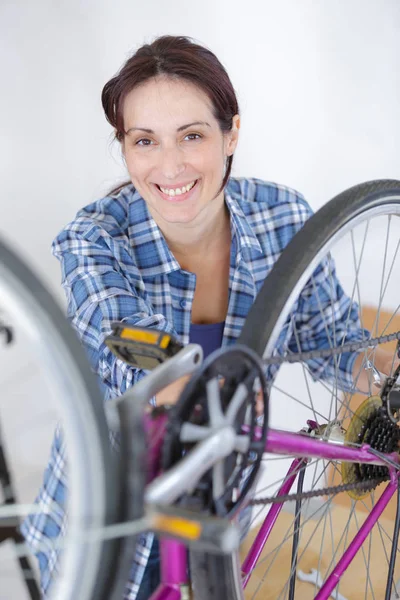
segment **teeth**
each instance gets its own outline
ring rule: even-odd
[[[182,188],[171,189],[167,189],[163,188],[160,186],[161,191],[166,194],[172,197],[176,195],[180,195],[189,191],[195,185],[196,181],[193,181],[193,182]]]

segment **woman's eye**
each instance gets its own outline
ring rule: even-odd
[[[151,140],[150,140],[146,138],[143,138],[139,140],[136,143],[136,145],[140,145],[147,146],[150,144],[146,143],[141,144],[141,142],[147,142],[151,143]]]
[[[190,133],[192,134],[188,134],[188,135],[184,137],[189,138],[187,137],[194,139],[194,136],[196,136],[196,140],[198,137],[200,140],[201,136],[200,135],[195,133]]]

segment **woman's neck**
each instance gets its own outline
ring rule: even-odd
[[[222,201],[219,205],[216,211],[210,210],[211,206],[204,207],[204,214],[200,214],[196,220],[190,223],[174,223],[158,222],[160,219],[155,219],[163,234],[171,251],[184,269],[182,262],[189,263],[197,258],[204,258],[211,255],[216,256],[216,252],[220,253],[221,249],[230,249],[230,218],[229,211],[222,197]]]

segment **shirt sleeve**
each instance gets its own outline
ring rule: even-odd
[[[337,277],[333,258],[328,255],[316,269],[304,288],[291,316],[293,331],[289,346],[291,352],[305,352],[339,346],[344,343],[366,339],[370,337],[369,332],[361,327],[358,304],[345,293]],[[321,358],[307,361],[307,365],[314,379],[320,379],[337,382],[341,389],[345,391],[355,390],[352,372],[357,353],[351,352],[345,352],[335,357]]]
[[[93,233],[93,229],[75,221],[74,226],[64,230],[53,243],[53,254],[60,260],[62,272],[62,284],[67,296],[67,314],[87,352],[92,368],[98,375],[105,389],[105,399],[114,398],[122,394],[145,375],[146,371],[129,366],[114,355],[105,344],[105,339],[112,331],[111,324],[116,321],[123,321],[132,325],[155,328],[177,335],[163,315],[155,313],[152,306],[146,299],[146,294],[141,277],[127,250],[122,250],[124,262],[115,257],[121,254],[121,248],[115,248],[115,243],[110,236]]]

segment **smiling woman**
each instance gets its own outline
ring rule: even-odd
[[[123,321],[132,325],[155,328],[173,334],[185,345],[192,341],[202,345],[207,354],[238,339],[248,314],[267,276],[285,247],[313,212],[301,195],[290,188],[253,178],[232,178],[231,173],[233,157],[238,143],[240,123],[238,102],[232,84],[224,67],[211,51],[185,37],[164,36],[140,48],[104,87],[101,97],[105,114],[122,149],[130,179],[104,197],[80,210],[73,222],[66,226],[53,242],[53,253],[61,261],[63,282],[68,301],[68,315],[88,353],[92,365],[102,384],[106,400],[120,395],[146,375],[146,371],[131,367],[113,355],[105,343],[115,321]],[[49,526],[51,518],[65,518],[66,474],[58,465],[65,465],[65,450],[55,439],[52,457],[38,501],[47,507],[49,496],[54,514],[38,515],[25,523],[24,532],[27,540],[43,541],[46,549],[47,538],[62,535]],[[124,598],[142,600],[149,598],[159,579],[158,546],[150,532],[139,540]],[[362,337],[357,311],[337,280],[335,274],[325,263],[319,266],[318,282],[322,290],[328,281],[334,291],[335,313],[330,313],[337,344]],[[307,288],[300,298],[298,312],[285,329],[285,349],[297,348],[296,330],[308,332],[304,337],[304,345],[313,337],[319,348],[328,347],[329,327],[316,318],[319,298],[314,289]],[[350,387],[362,368],[361,357],[345,352],[334,371],[344,388]],[[46,595],[59,567],[55,561],[41,554],[42,590]],[[160,392],[152,403],[175,404],[186,381],[179,380]],[[195,590],[195,600],[230,597],[226,589],[211,591],[206,582]],[[315,379],[332,378],[333,366],[327,361],[311,370]],[[388,363],[383,353],[380,365]]]

